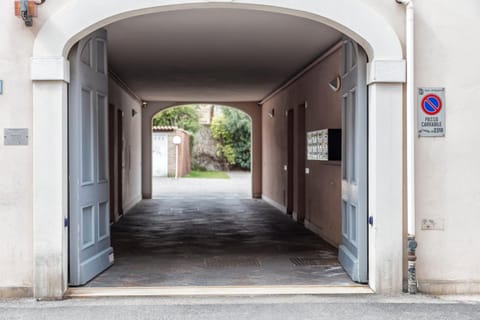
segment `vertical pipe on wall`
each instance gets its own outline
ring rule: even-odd
[[[407,200],[408,222],[408,292],[414,295],[417,291],[416,268],[416,250],[417,244],[415,238],[415,221],[416,217],[415,210],[415,106],[414,67],[414,7],[413,0],[396,0],[396,2],[406,6],[406,52],[407,74],[407,86],[406,90],[407,100]]]

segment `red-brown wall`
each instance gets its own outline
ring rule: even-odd
[[[264,104],[262,109],[263,153],[263,194],[265,199],[272,202],[278,207],[286,207],[287,191],[286,181],[287,173],[283,168],[287,163],[287,126],[286,111],[294,108],[294,131],[295,167],[287,170],[294,170],[294,197],[293,208],[294,216],[299,222],[305,220],[306,226],[313,230],[333,245],[338,246],[341,238],[341,169],[340,162],[306,161],[306,132],[329,128],[341,128],[341,92],[334,92],[329,86],[329,82],[341,75],[342,61],[342,49],[339,48],[286,88],[274,96]],[[305,168],[309,168],[309,174],[305,174]],[[275,116],[271,117],[272,109]]]
[[[167,136],[168,140],[168,163],[167,172],[169,177],[175,177],[176,173],[176,146],[173,142],[175,136],[179,136],[181,138],[181,142],[178,146],[178,176],[181,177],[187,175],[191,172],[191,165],[190,142],[190,134],[181,129],[177,129],[172,127],[154,127],[152,132],[156,133],[161,132]]]

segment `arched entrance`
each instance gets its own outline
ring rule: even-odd
[[[369,230],[369,286],[378,292],[400,292],[402,285],[402,107],[402,85],[405,75],[400,42],[389,24],[362,2],[357,0],[296,3],[288,1],[265,1],[255,0],[236,2],[180,1],[151,1],[147,0],[132,2],[105,1],[100,8],[94,0],[80,0],[70,2],[48,19],[36,37],[32,62],[34,129],[34,290],[36,298],[62,297],[67,287],[68,227],[68,186],[67,97],[67,85],[69,78],[67,55],[73,44],[91,32],[110,23],[126,18],[149,13],[178,10],[189,8],[241,8],[280,13],[307,18],[327,25],[349,36],[364,48],[369,60],[367,81],[369,89],[369,135],[368,212],[374,222]],[[351,19],[351,12],[355,12],[355,21]]]
[[[262,193],[262,176],[261,165],[262,161],[261,154],[262,143],[261,134],[261,108],[255,103],[223,102],[214,102],[218,105],[223,105],[235,108],[244,112],[252,118],[252,197],[256,198],[260,198]],[[153,116],[159,112],[168,108],[182,104],[189,104],[184,102],[180,103],[172,102],[152,102],[147,105],[142,114],[142,193],[144,198],[152,198],[151,157],[152,150],[151,131],[151,124]]]

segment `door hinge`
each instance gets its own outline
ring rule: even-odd
[[[369,216],[368,221],[369,225],[373,226],[374,222],[374,217],[373,216]]]
[[[67,217],[65,218],[64,219],[64,227],[69,227],[69,218]]]

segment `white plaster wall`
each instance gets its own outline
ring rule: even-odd
[[[480,110],[477,103],[480,90],[480,60],[477,55],[480,45],[477,40],[480,36],[480,3],[475,0],[463,0],[459,2],[427,0],[415,0],[415,79],[416,87],[446,87],[446,138],[416,138],[416,214],[418,250],[417,274],[421,290],[434,293],[480,292],[480,241],[476,230],[480,224],[480,165],[480,150],[480,137],[477,133]],[[390,4],[393,1],[363,0],[387,18],[404,43],[403,7]],[[421,230],[422,219],[433,219],[444,225],[442,230]]]
[[[32,243],[33,222],[32,213],[32,175],[33,171],[32,156],[32,140],[30,136],[29,146],[5,146],[3,139],[4,128],[28,128],[31,135],[32,129],[32,88],[29,76],[29,59],[32,53],[33,40],[35,35],[33,31],[19,26],[19,20],[13,16],[13,1],[1,1],[0,6],[0,19],[2,27],[0,31],[0,80],[3,80],[3,93],[0,98],[0,200],[0,287],[32,287],[33,252]]]
[[[446,86],[447,134],[445,138],[423,138],[417,140],[417,199],[418,275],[422,286],[433,291],[437,287],[431,287],[441,280],[456,281],[458,290],[480,292],[480,256],[480,242],[476,236],[477,227],[480,223],[480,182],[478,184],[480,153],[477,149],[480,138],[477,132],[477,120],[480,115],[477,101],[480,90],[480,61],[477,54],[480,48],[477,40],[480,34],[480,5],[477,0],[463,0],[459,2],[428,0],[416,0],[416,86]],[[27,147],[5,147],[0,137],[0,268],[0,287],[31,287],[32,281],[32,138]],[[49,0],[39,8],[39,17],[35,19],[33,28],[26,28],[21,21],[13,16],[13,1],[0,1],[0,79],[4,81],[4,93],[0,97],[0,130],[11,127],[24,127],[32,130],[32,89],[29,66],[34,38],[45,19],[61,7],[69,5],[75,0]],[[404,36],[404,8],[391,0],[359,0],[371,6],[372,10],[382,14],[393,27],[403,42]],[[420,231],[419,222],[424,218],[444,219],[444,231]]]
[[[32,55],[34,39],[43,22],[53,13],[69,2],[60,0],[49,0],[39,11],[39,15],[32,28],[26,28],[20,19],[14,16],[14,1],[0,1],[0,80],[3,80],[3,92],[0,96],[0,221],[0,297],[7,296],[30,295],[33,279],[33,177],[33,146],[34,141],[32,123],[33,112],[32,103],[32,82],[30,76],[30,59]],[[5,128],[29,128],[29,146],[4,146],[3,133]]]
[[[141,102],[132,96],[115,81],[109,78],[109,104],[113,104],[116,109],[120,109],[124,113],[123,122],[124,135],[123,178],[124,183],[123,188],[123,206],[124,212],[128,211],[134,205],[142,199],[141,180],[141,151],[142,147],[141,126],[142,113]],[[137,111],[136,115],[132,117],[132,110]],[[108,111],[112,112],[112,108]],[[115,137],[118,139],[121,137]]]
[[[422,288],[432,292],[442,292],[446,290],[473,291],[480,292],[480,242],[477,229],[480,225],[480,137],[478,130],[480,111],[478,100],[480,95],[480,60],[478,56],[480,31],[480,3],[475,0],[464,0],[459,2],[435,1],[435,5],[429,5],[434,1],[417,1],[416,30],[416,83],[418,87],[437,86],[446,88],[446,138],[417,138],[416,153],[417,177],[416,192],[418,255],[418,274]],[[444,220],[444,231],[425,231],[419,230],[421,219]],[[447,289],[437,281],[452,280],[458,282],[453,288]]]
[[[480,150],[480,137],[477,133],[480,110],[477,103],[480,90],[480,61],[478,57],[480,29],[480,3],[476,0],[463,0],[459,2],[427,0],[415,0],[415,77],[416,87],[446,87],[446,138],[416,138],[416,212],[418,251],[417,274],[421,290],[434,293],[480,292],[480,243],[476,230],[480,224],[480,165]],[[404,43],[404,18],[402,6],[395,6],[394,1],[361,0],[371,5],[374,10],[384,15]],[[433,219],[444,225],[444,230],[421,230],[422,219]]]

